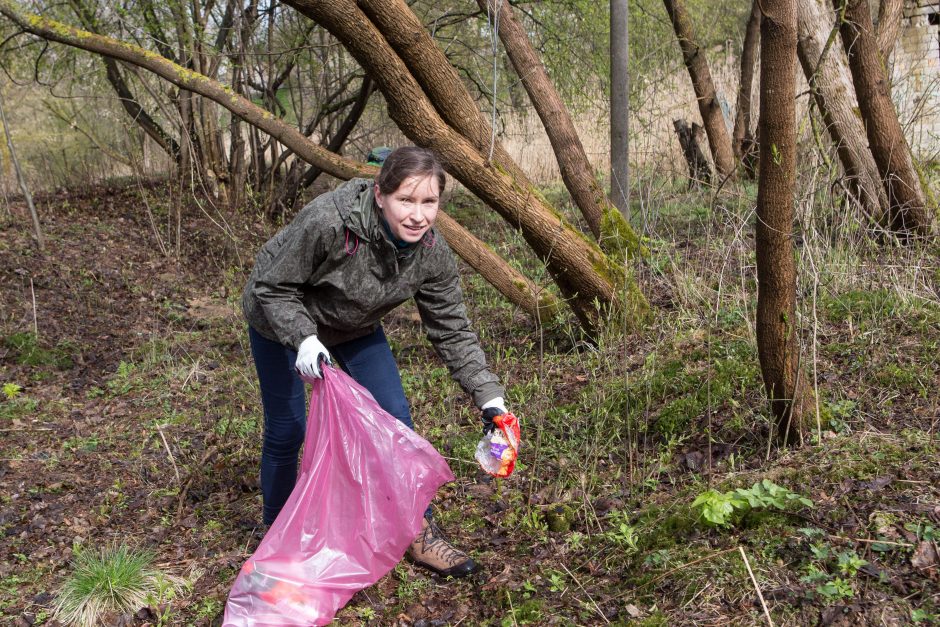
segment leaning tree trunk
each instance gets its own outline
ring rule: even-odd
[[[880,0],[876,36],[877,42],[882,58],[887,65],[897,41],[899,29],[903,16],[904,0]]]
[[[735,166],[731,140],[717,96],[704,51],[697,43],[691,21],[683,0],[664,0],[664,4],[671,20],[682,51],[684,62],[688,70],[706,131],[714,163],[720,177],[732,176]]]
[[[331,153],[262,108],[218,82],[181,67],[166,59],[136,46],[74,28],[46,18],[21,12],[10,0],[0,0],[0,12],[24,30],[47,40],[61,43],[126,62],[148,70],[181,88],[218,102],[244,121],[276,138],[303,160],[338,178],[347,179],[357,176],[375,176],[379,169]],[[483,243],[446,215],[440,214],[438,225],[445,238],[455,251],[508,299],[536,319],[546,320],[562,307],[549,292],[539,289]]]
[[[490,15],[495,29],[517,74],[520,78],[543,125],[559,165],[562,178],[575,204],[581,211],[595,237],[600,239],[603,214],[611,208],[606,195],[594,175],[593,170],[570,116],[538,55],[533,48],[524,29],[517,19],[511,5],[500,0],[476,0],[479,7]]]
[[[487,153],[481,153],[471,140],[446,123],[440,112],[450,101],[430,99],[397,52],[413,53],[410,47],[392,49],[388,42],[402,40],[415,41],[421,36],[411,31],[401,32],[404,19],[386,25],[381,32],[352,0],[287,0],[289,4],[329,30],[376,81],[385,96],[390,117],[414,143],[434,149],[447,168],[460,182],[517,228],[548,269],[565,298],[588,332],[594,331],[598,320],[598,304],[603,308],[616,302],[626,308],[636,320],[648,312],[648,303],[633,281],[552,207],[530,181],[490,161]],[[424,59],[423,73],[445,76],[454,69],[450,66],[436,68],[431,56]],[[386,9],[395,2],[380,3]],[[451,96],[454,102],[462,99],[457,96]]]
[[[532,184],[496,138],[491,127],[482,114],[454,68],[405,0],[342,0],[334,7],[321,0],[288,0],[288,4],[319,23],[349,24],[351,20],[371,21],[384,40],[382,46],[399,58],[411,82],[416,82],[443,122],[469,141],[478,153],[493,161],[499,169],[507,173],[523,189],[533,188]],[[593,192],[581,193],[569,187],[579,209],[595,233],[594,223],[605,216],[615,220],[607,211],[610,205],[602,191],[596,198]],[[638,238],[628,223],[619,219],[610,229],[619,235],[621,245],[630,253],[642,254]],[[362,48],[353,31],[347,35],[348,49]],[[361,8],[362,14],[352,16],[352,4]],[[543,105],[530,93],[537,110]],[[585,181],[584,173],[577,173],[576,180]],[[553,111],[564,110],[563,105],[553,105]],[[592,176],[589,164],[585,171]]]
[[[849,193],[856,198],[865,213],[875,223],[883,222],[887,212],[887,200],[874,159],[869,148],[864,127],[858,116],[854,89],[844,53],[839,47],[831,45],[834,34],[832,13],[825,6],[825,0],[798,0],[798,57],[805,77],[841,163]]]
[[[796,176],[795,83],[797,32],[797,0],[762,0],[760,95],[760,155],[756,234],[756,259],[758,282],[758,296],[756,328],[759,360],[765,386],[778,427],[778,435],[786,441],[797,441],[800,435],[808,386],[799,378],[799,328],[796,317],[796,275],[793,232],[795,180]]]
[[[888,196],[888,222],[891,228],[905,239],[912,234],[928,235],[931,225],[931,218],[927,210],[922,187],[914,167],[911,153],[889,94],[886,74],[878,46],[867,0],[833,0],[838,11],[844,11],[844,18],[839,30],[847,54],[860,109],[871,149]]]
[[[732,134],[734,155],[744,166],[745,172],[748,178],[753,179],[756,173],[755,163],[756,153],[756,148],[751,128],[752,94],[753,80],[760,34],[760,7],[759,0],[755,0],[752,4],[751,13],[746,27],[740,63],[740,77],[735,120]]]

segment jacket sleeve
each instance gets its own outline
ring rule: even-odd
[[[298,215],[296,219],[277,236],[279,240],[276,249],[271,250],[272,257],[258,275],[253,288],[257,300],[279,342],[296,350],[305,338],[317,334],[317,326],[303,302],[304,286],[314,271],[326,259],[327,249],[324,241],[333,231],[317,222],[314,211],[307,211]]]
[[[494,374],[488,370],[484,354],[477,336],[471,329],[464,303],[455,261],[449,250],[445,248],[440,272],[424,283],[416,293],[414,298],[428,337],[438,354],[448,367],[453,377],[472,398],[477,407],[496,397],[505,396],[505,391]]]

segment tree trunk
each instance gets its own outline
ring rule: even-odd
[[[919,178],[914,168],[911,153],[888,92],[887,79],[876,39],[867,0],[833,0],[837,9],[845,13],[840,29],[841,37],[847,54],[860,109],[871,149],[888,196],[888,225],[904,239],[914,234],[923,236],[929,234],[931,223]]]
[[[373,176],[379,172],[377,168],[332,154],[265,110],[217,82],[181,67],[168,60],[133,45],[83,31],[43,17],[22,13],[8,0],[0,0],[0,13],[19,25],[23,30],[43,38],[121,60],[147,69],[167,80],[217,102],[256,128],[278,138],[302,159],[341,179],[347,179],[356,176]],[[551,312],[560,311],[561,306],[550,293],[541,290],[494,252],[453,220],[443,217],[438,224],[442,233],[457,254],[480,272],[482,276],[512,302],[519,306],[535,319],[545,319]]]
[[[689,124],[684,120],[677,118],[674,122],[674,129],[677,135],[681,148],[689,169],[689,190],[694,186],[699,186],[703,183],[710,184],[712,175],[710,166],[702,150],[699,142],[700,136],[704,134],[702,127],[696,123]]]
[[[562,178],[575,204],[584,216],[595,238],[601,239],[601,224],[604,213],[612,209],[607,196],[595,177],[593,169],[569,114],[538,55],[532,46],[524,29],[517,19],[510,4],[501,0],[477,0],[477,4],[491,16],[493,27],[496,31],[517,74],[520,78],[541,121],[548,137],[559,166]]]
[[[683,55],[683,59],[689,73],[707,135],[714,163],[719,176],[724,177],[732,175],[735,167],[731,140],[718,99],[704,52],[697,43],[691,21],[683,0],[664,0],[664,4],[673,25]]]
[[[836,150],[846,178],[847,189],[874,223],[882,222],[887,212],[887,197],[884,193],[877,167],[868,145],[864,127],[858,116],[855,94],[845,55],[841,49],[831,44],[834,34],[832,12],[827,9],[824,0],[798,0],[798,57],[811,92]]]
[[[630,219],[629,125],[629,87],[629,0],[610,0],[610,79],[611,83],[610,112],[610,200],[618,208],[625,219]]]
[[[611,262],[598,247],[587,240],[553,208],[527,179],[513,176],[508,169],[490,161],[487,153],[481,154],[470,140],[445,123],[440,113],[448,101],[432,103],[389,42],[402,39],[415,40],[416,34],[401,31],[403,20],[394,23],[392,31],[379,31],[351,0],[287,0],[289,4],[329,30],[375,80],[385,96],[390,116],[408,137],[417,144],[434,149],[448,169],[460,182],[517,228],[549,270],[562,293],[588,332],[593,332],[598,321],[598,306],[607,307],[623,296],[622,305],[635,316],[642,317],[648,309],[647,301],[621,267]],[[436,68],[429,57],[424,59],[423,71],[443,75],[453,71],[451,66]],[[452,94],[451,101],[460,101],[460,97]],[[407,46],[409,55],[415,52]],[[621,284],[625,289],[618,294]]]
[[[27,203],[34,229],[34,236],[38,249],[40,253],[44,252],[44,240],[37,212],[30,192],[23,174],[16,154],[11,132],[5,116],[4,105],[2,93],[0,93],[0,124],[2,124],[11,160],[15,170],[17,181]]]
[[[903,14],[904,0],[880,0],[878,21],[876,32],[877,44],[886,67],[896,44]]]
[[[756,328],[759,360],[765,386],[778,427],[778,435],[786,441],[796,441],[802,432],[803,410],[808,386],[799,378],[799,329],[796,316],[796,276],[793,233],[795,180],[796,176],[795,81],[797,34],[797,0],[762,0],[760,90],[760,156],[756,234],[756,261],[758,281],[758,298]]]
[[[756,172],[756,148],[751,128],[752,90],[760,32],[760,7],[759,0],[755,0],[752,4],[751,13],[746,28],[740,63],[740,73],[739,88],[733,132],[733,148],[735,157],[744,165],[746,176],[750,179],[754,179]]]
[[[465,261],[510,301],[518,306],[535,320],[543,324],[556,320],[562,312],[562,304],[549,292],[538,287],[503,261],[499,255],[444,212],[439,212],[436,224],[444,235],[447,242],[455,251],[459,250],[461,258]],[[498,259],[498,265],[493,264]]]

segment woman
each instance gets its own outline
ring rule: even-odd
[[[243,295],[243,310],[249,324],[249,339],[259,379],[265,418],[261,471],[264,523],[269,526],[275,519],[295,484],[299,449],[305,436],[305,390],[299,375],[321,377],[321,361],[330,362],[334,355],[345,370],[371,393],[383,409],[411,428],[412,420],[397,366],[380,322],[384,315],[408,299],[414,298],[428,337],[456,380],[484,412],[484,422],[494,414],[505,413],[504,390],[487,366],[476,335],[470,330],[453,255],[434,227],[445,182],[444,171],[432,152],[412,146],[395,150],[387,157],[376,180],[354,179],[312,201],[261,249]],[[407,552],[414,562],[444,576],[466,576],[477,568],[472,559],[445,541],[428,510],[423,529]]]

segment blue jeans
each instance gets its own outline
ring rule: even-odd
[[[304,440],[306,425],[306,395],[303,382],[295,371],[296,352],[279,343],[266,339],[249,326],[249,341],[259,380],[265,421],[261,465],[261,486],[263,498],[263,523],[272,524],[290,494],[296,482],[299,451]],[[370,392],[382,408],[407,426],[413,428],[409,405],[404,393],[398,368],[383,330],[380,325],[376,331],[366,336],[327,348],[345,371]]]

